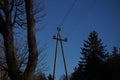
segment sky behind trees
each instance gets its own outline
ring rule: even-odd
[[[42,9],[42,6],[44,6],[44,2],[43,3],[42,5],[38,3],[39,5],[35,4],[34,9],[37,10],[41,9],[44,10],[43,13],[41,13],[35,16],[35,18],[37,18],[41,15],[42,20],[38,23],[36,23],[36,34],[38,50],[40,48],[45,48],[44,54],[45,52],[47,64],[49,68],[46,72],[48,75],[49,73],[53,74],[53,66],[55,51],[56,40],[53,40],[53,36],[57,34],[57,27],[61,27],[61,32],[62,38],[68,37],[68,42],[63,42],[66,59],[67,64],[69,73],[70,74],[73,72],[75,67],[77,67],[79,59],[81,56],[80,51],[81,53],[81,47],[83,47],[83,41],[87,39],[90,32],[94,31],[98,32],[98,36],[101,40],[102,38],[103,45],[106,45],[106,50],[108,50],[108,52],[111,52],[113,46],[120,48],[120,42],[119,37],[120,31],[120,0],[48,0],[41,0],[45,2],[46,8],[46,10]],[[20,15],[18,18],[13,18],[14,14],[18,14],[16,12],[18,8],[13,9],[12,5],[13,7],[18,6],[16,5],[11,4],[6,1],[2,0],[1,4],[1,8],[4,8],[0,10],[1,26],[0,33],[4,36],[3,38],[6,44],[5,46],[7,57],[6,56],[8,63],[9,73],[13,79],[16,78],[21,78],[20,76],[21,72],[20,74],[15,74],[19,71],[18,70],[17,60],[15,56],[13,36],[12,32],[14,23],[13,19],[17,19],[21,21],[20,17],[22,18],[26,16],[26,14],[23,14],[25,9],[20,5],[22,7],[19,7],[21,11],[20,10]],[[15,35],[14,34],[15,39],[14,39],[17,43],[16,39],[20,39],[21,36],[23,38],[19,41],[21,41],[21,45],[25,43],[23,41],[28,39],[29,40],[28,44],[32,44],[34,46],[28,46],[29,50],[29,52],[35,51],[37,54],[37,50],[33,50],[31,49],[37,49],[37,47],[35,48],[35,41],[32,41],[35,37],[31,35],[33,31],[29,33],[31,37],[27,37],[28,35],[26,30],[24,31],[23,29],[23,31],[18,28],[16,29],[15,27],[14,31]],[[65,74],[64,69],[62,56],[61,52],[60,45],[59,46],[57,64],[57,73],[56,71],[57,76],[57,80],[64,74]],[[29,13],[27,13],[28,28],[29,27],[35,27],[31,25],[33,20],[34,23],[33,15],[29,15]],[[30,56],[32,57],[28,59],[31,61],[30,64],[32,67],[33,65],[31,62],[35,60],[36,61],[32,63],[36,63],[37,58],[33,58],[33,56]],[[28,6],[26,5],[27,12],[32,11],[29,5]],[[31,67],[28,66],[25,71],[30,70]],[[44,14],[45,12],[47,15],[43,20]],[[31,1],[32,4],[32,0],[24,0],[30,2]],[[20,36],[16,34],[20,32]],[[31,17],[31,21],[29,23],[29,21]],[[26,18],[24,22],[22,23],[26,22]],[[36,1],[40,1],[40,0],[36,0]],[[5,11],[6,14],[3,13]],[[11,14],[10,15],[8,15],[7,14]],[[23,17],[21,17],[22,14]],[[28,29],[29,30],[32,28]],[[30,77],[25,77],[28,78]]]
[[[94,30],[98,32],[98,36],[101,38],[104,43],[104,45],[107,45],[106,49],[110,52],[111,52],[113,46],[115,46],[120,47],[120,40],[119,36],[120,32],[120,0],[46,0],[46,12],[47,16],[44,19],[41,25],[37,24],[37,26],[45,26],[45,27],[42,31],[37,33],[37,40],[44,45],[45,43],[47,46],[47,48],[45,52],[47,56],[48,65],[49,67],[47,73],[47,74],[51,73],[52,75],[53,71],[53,66],[55,50],[55,40],[52,39],[52,36],[57,34],[57,32],[56,28],[58,27],[62,27],[62,29],[61,34],[63,38],[66,37],[68,38],[68,42],[63,43],[66,57],[66,60],[68,68],[69,74],[73,71],[74,67],[77,66],[80,55],[81,50],[80,49],[83,45],[83,40],[87,39],[89,33]],[[59,50],[58,54],[57,69],[57,80],[58,80],[61,75],[64,74],[65,74],[63,64],[63,62],[60,49]],[[63,21],[63,25],[61,26],[58,25]],[[64,22],[63,20],[64,18]]]

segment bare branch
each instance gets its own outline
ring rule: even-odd
[[[13,9],[14,7],[14,0],[12,0],[11,4],[10,13]]]
[[[16,22],[17,14],[17,7],[15,10],[13,21],[12,25],[13,23],[13,27],[14,26]]]
[[[4,71],[8,72],[8,68],[7,67],[2,65],[3,64],[0,64],[1,70]]]
[[[5,8],[4,1],[2,1],[4,0],[0,1],[0,9],[4,10]]]

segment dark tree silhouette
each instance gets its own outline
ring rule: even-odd
[[[113,49],[112,53],[107,60],[106,64],[107,66],[106,71],[107,69],[107,73],[109,76],[108,75],[109,79],[110,80],[120,80],[120,75],[119,77],[120,71],[120,54],[117,47],[113,47]]]
[[[34,80],[47,80],[45,74],[43,73],[39,73],[36,75],[35,76]]]
[[[53,80],[53,76],[50,74],[49,73],[48,80]]]
[[[9,76],[11,80],[33,80],[35,70],[37,63],[38,54],[36,42],[35,35],[35,21],[34,17],[35,13],[39,13],[38,12],[34,12],[33,7],[33,1],[35,0],[0,0],[0,33],[2,36],[4,41],[5,51],[5,56],[7,65],[8,73]],[[16,25],[21,27],[24,26],[22,25],[27,26],[27,30],[28,34],[27,33],[28,48],[29,52],[28,56],[28,60],[26,68],[23,73],[22,71],[21,73],[21,70],[19,68],[17,59],[16,59],[14,43],[14,33],[13,35],[14,26],[16,26]],[[41,10],[43,9],[41,8],[40,8]]]
[[[15,46],[15,55],[17,60],[18,66],[21,72],[24,72],[26,66],[28,61],[28,49],[26,41],[25,44],[23,41],[23,43],[19,41],[16,41]],[[0,73],[2,74],[0,78],[0,80],[3,79],[1,80],[5,79],[3,80],[8,80],[9,78],[8,74],[8,70],[6,61],[5,56],[5,51],[3,50],[5,50],[3,42],[4,41],[0,38],[1,39],[0,42]],[[47,68],[47,64],[45,60],[46,56],[43,52],[45,49],[44,47],[40,48],[39,47],[38,56],[39,54],[38,58],[39,57],[35,73],[36,74],[33,74],[38,76],[34,76],[37,77],[39,76],[37,75],[41,75],[42,77],[41,72],[43,75],[42,71],[43,73]]]
[[[71,77],[71,80],[100,80],[104,77],[101,76],[103,76],[102,72],[103,73],[101,70],[103,67],[106,56],[105,53],[105,47],[102,42],[101,39],[98,38],[98,35],[96,31],[92,31],[94,32],[91,32],[88,38],[88,40],[85,40],[82,49],[81,47],[82,52],[81,53],[82,57],[80,57],[81,61],[80,59],[78,68],[75,68],[75,73],[74,71]]]

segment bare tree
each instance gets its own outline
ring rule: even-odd
[[[28,55],[29,55],[27,43],[25,42],[20,43],[22,42],[20,42],[21,40],[18,41],[17,39],[15,42],[15,48],[14,52],[15,50],[15,55],[17,60],[18,66],[20,71],[23,73],[26,67],[28,60]],[[47,62],[45,61],[46,55],[45,53],[44,55],[44,52],[46,48],[45,46],[41,47],[37,50],[39,50],[38,53],[38,58],[39,56],[38,61],[35,73],[34,75],[37,75],[33,77],[36,77],[38,79],[43,76],[44,79],[46,77],[42,75],[44,74],[43,73],[46,69],[47,71]],[[6,64],[5,53],[5,48],[3,42],[3,41],[0,37],[0,71],[1,75],[0,80],[3,79],[1,80],[5,79],[3,80],[8,80],[9,79],[8,75],[7,62]]]
[[[35,26],[35,22],[33,10],[33,0],[24,0],[26,1],[22,0],[0,0],[0,32],[3,37],[5,49],[5,57],[7,65],[8,74],[11,80],[32,80],[34,75],[35,70],[37,63],[38,54],[36,42],[35,35],[35,30],[34,32]],[[28,49],[29,50],[28,59],[27,65],[24,71],[25,72],[21,72],[20,68],[19,67],[18,60],[16,58],[14,43],[14,33],[13,35],[14,26],[18,26],[23,27],[21,26],[26,26],[27,24],[27,33],[28,31],[27,35]]]

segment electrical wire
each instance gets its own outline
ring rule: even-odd
[[[78,0],[74,0],[72,4],[69,8],[65,15],[64,16],[62,20],[58,26],[59,27],[64,28],[62,27],[65,21],[72,10],[75,5],[77,1]]]

